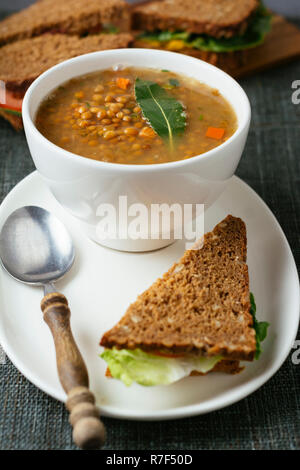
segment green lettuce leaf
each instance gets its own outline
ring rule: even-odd
[[[139,38],[150,41],[154,40],[162,42],[167,42],[174,39],[179,39],[184,41],[187,47],[195,48],[196,49],[215,52],[228,52],[241,50],[256,47],[264,41],[265,35],[271,30],[271,19],[272,17],[268,10],[261,4],[258,8],[249,24],[247,29],[243,35],[239,35],[229,38],[216,38],[206,35],[197,35],[185,32],[176,31],[178,32],[163,31],[151,33],[143,33]]]
[[[222,358],[221,356],[216,356],[208,358],[193,356],[188,356],[177,358],[168,358],[147,353],[139,349],[131,350],[123,349],[119,350],[114,348],[105,350],[100,356],[107,362],[110,372],[113,377],[122,381],[126,386],[130,386],[132,382],[136,382],[144,386],[165,385],[175,382],[180,379],[189,375],[191,371],[196,370],[200,372],[205,373],[212,369]]]
[[[1,106],[0,109],[1,109],[6,113],[18,116],[19,117],[23,116],[21,111],[14,110],[10,108],[6,108],[3,106]]]
[[[250,302],[251,306],[250,308],[250,312],[253,318],[253,328],[255,329],[256,335],[256,348],[255,359],[259,359],[260,356],[262,351],[261,346],[261,342],[266,338],[267,334],[267,330],[270,324],[267,322],[261,322],[257,321],[256,316],[256,305],[255,301],[254,296],[251,292],[250,294]]]

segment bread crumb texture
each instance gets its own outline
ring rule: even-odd
[[[128,46],[132,40],[132,36],[127,33],[121,33],[119,34],[107,34],[91,35],[83,38],[76,36],[70,36],[63,34],[44,34],[38,37],[30,39],[25,39],[5,46],[1,48],[0,61],[0,79],[6,82],[7,88],[13,91],[21,91],[24,93],[32,81],[43,72],[53,66],[65,60],[87,53],[101,50],[122,48]]]
[[[250,309],[248,268],[246,262],[247,250],[246,227],[241,219],[229,215],[210,232],[204,236],[204,243],[201,249],[187,250],[181,259],[176,263],[132,304],[117,325],[103,335],[101,345],[109,348],[114,347],[134,349],[139,348],[150,351],[156,349],[171,349],[175,352],[196,353],[207,356],[222,355],[224,359],[237,360],[253,360],[256,348],[255,332],[252,326],[253,321]],[[231,367],[239,367],[236,362]]]
[[[25,9],[8,17],[0,22],[0,45],[10,42],[30,37],[38,36],[45,32],[71,34],[87,34],[99,32],[103,25],[113,25],[117,27],[122,31],[128,31],[130,26],[130,19],[128,5],[124,0],[90,0],[86,1],[82,0],[39,0],[32,5]]]
[[[257,8],[259,4],[257,0],[216,0],[194,0],[189,2],[188,9],[186,0],[164,0],[163,2],[159,1],[152,2],[148,4],[138,6],[134,9],[133,18],[133,28],[141,30],[170,30],[174,31],[179,30],[202,34],[207,34],[216,37],[231,37],[238,34],[242,34],[247,28],[251,15]]]

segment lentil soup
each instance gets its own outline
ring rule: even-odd
[[[106,162],[128,164],[146,164],[165,163],[190,158],[204,153],[224,143],[237,130],[237,118],[231,106],[218,91],[193,79],[164,70],[129,68],[101,71],[72,79],[56,89],[43,101],[37,113],[36,120],[36,127],[48,140],[70,152],[92,159]],[[184,109],[180,117],[186,121],[184,131],[174,139],[174,145],[170,146],[168,140],[158,134],[145,116],[144,109],[138,104],[135,94],[135,84],[137,79],[158,84],[161,91]]]

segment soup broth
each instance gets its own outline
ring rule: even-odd
[[[237,118],[231,106],[219,91],[199,82],[194,79],[163,70],[132,68],[124,68],[117,70],[112,69],[92,73],[72,79],[56,89],[43,101],[36,115],[36,127],[48,140],[70,152],[95,160],[114,163],[129,164],[154,164],[171,162],[190,158],[204,153],[224,143],[237,130]],[[184,131],[174,139],[174,145],[171,146],[169,140],[157,134],[145,115],[135,96],[135,82],[136,78],[158,84],[167,94],[183,106],[186,123]]]

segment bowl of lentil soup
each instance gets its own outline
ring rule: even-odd
[[[191,158],[204,153],[224,143],[236,131],[237,123],[235,112],[218,90],[196,80],[165,69],[161,70],[126,67],[118,67],[74,78],[63,84],[49,94],[39,107],[35,121],[37,129],[50,141],[68,151],[94,160],[115,163],[139,165],[165,163]],[[172,129],[172,143],[164,127],[166,120],[151,91],[168,100],[169,105],[179,106],[179,123],[183,132],[177,133],[177,126]],[[148,106],[157,121],[162,117],[162,122],[151,123],[147,118]],[[143,93],[147,92],[146,99],[138,97],[137,83]],[[157,123],[158,129],[153,128]]]
[[[235,171],[246,141],[250,120],[250,106],[246,95],[234,79],[215,67],[194,58],[166,51],[138,49],[122,49],[111,51],[102,51],[77,57],[53,67],[39,77],[27,91],[23,104],[24,127],[31,154],[38,171],[58,201],[78,219],[89,237],[106,246],[127,251],[147,251],[168,245],[174,238],[172,233],[166,238],[159,227],[157,231],[159,237],[134,239],[124,237],[125,226],[121,228],[122,236],[107,237],[99,232],[100,207],[107,203],[119,211],[120,196],[126,196],[127,207],[138,202],[150,210],[152,204],[203,204],[208,208],[221,193]]]

